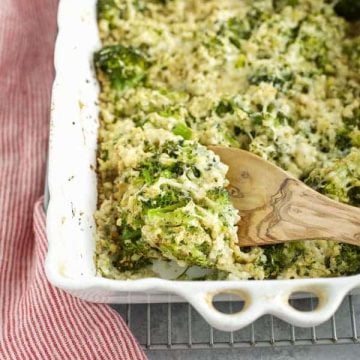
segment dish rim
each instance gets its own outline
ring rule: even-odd
[[[97,30],[96,15],[96,0],[60,0],[58,16],[58,33],[55,50],[54,61],[56,75],[53,86],[52,95],[49,146],[48,183],[50,196],[47,214],[47,226],[48,248],[45,263],[45,268],[48,279],[53,285],[87,301],[114,303],[135,302],[152,302],[167,301],[170,294],[174,294],[187,301],[215,328],[225,331],[233,331],[245,327],[264,314],[271,314],[294,325],[304,327],[315,326],[329,319],[335,312],[347,293],[360,286],[360,275],[345,277],[280,280],[198,281],[182,281],[151,278],[132,280],[114,280],[95,276],[88,257],[87,261],[75,257],[73,246],[81,246],[70,241],[64,226],[72,226],[75,231],[72,237],[76,240],[87,237],[89,245],[94,232],[92,215],[81,222],[74,215],[74,210],[86,205],[94,210],[94,196],[89,193],[87,181],[94,186],[96,149],[93,145],[86,144],[86,136],[97,136],[93,133],[97,125],[98,115],[95,96],[99,91],[91,61],[94,48],[100,46]],[[241,312],[234,314],[224,314],[215,309],[212,303],[214,296],[219,293],[237,295],[245,301],[245,305]],[[319,303],[316,309],[310,312],[300,312],[289,305],[289,297],[298,292],[309,292],[319,297]],[[73,154],[73,149],[90,161],[90,167],[86,171],[81,162],[75,162]],[[71,185],[71,181],[65,175],[68,170],[67,165],[72,166],[77,178],[77,190]],[[81,233],[80,226],[90,226],[85,237]],[[87,269],[87,274],[77,274],[78,269]],[[88,255],[94,247],[94,239],[92,245],[86,249]],[[91,199],[85,199],[87,193]],[[73,166],[78,163],[79,169]]]

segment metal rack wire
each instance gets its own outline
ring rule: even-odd
[[[299,328],[288,324],[270,315],[264,316],[246,328],[235,332],[222,332],[210,327],[190,305],[185,303],[114,305],[115,309],[122,315],[144,349],[151,350],[208,349],[212,348],[223,349],[254,347],[281,346],[316,345],[353,344],[359,343],[358,332],[358,319],[360,315],[360,295],[349,295],[345,300],[335,315],[326,323],[317,327],[305,328]],[[308,311],[314,308],[314,298],[292,300],[292,305],[303,311]],[[225,312],[234,312],[241,304],[234,302],[219,302],[217,308]]]

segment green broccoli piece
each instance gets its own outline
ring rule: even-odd
[[[349,202],[349,204],[353,206],[357,206],[360,207],[360,186],[355,186],[351,188],[350,189],[348,192]]]
[[[348,118],[344,118],[344,121],[346,128],[347,129],[351,131],[352,130],[359,129],[360,127],[360,108],[358,108],[354,113],[353,117]]]
[[[177,209],[186,205],[191,199],[189,195],[178,189],[172,188],[168,186],[162,186],[162,193],[154,198],[142,201],[143,208],[144,210],[144,214],[149,215],[163,214]]]
[[[176,179],[185,174],[188,178],[200,178],[199,170],[196,166],[198,146],[196,145],[191,148],[190,143],[185,144],[183,139],[177,142],[173,141],[166,142],[161,148],[148,146],[147,151],[152,152],[152,155],[147,158],[140,163],[136,170],[139,172],[139,175],[134,181],[140,184],[144,183],[150,185],[156,182],[159,178]],[[168,161],[164,162],[161,161],[161,154],[167,155]],[[189,132],[185,128],[181,128],[183,132]]]
[[[162,164],[159,160],[156,155],[141,163],[138,169],[140,173],[139,178],[135,181],[139,182],[143,182],[150,185],[157,181],[160,177],[167,178],[176,178],[180,176],[184,173],[184,163],[175,161],[169,164]]]
[[[218,104],[215,109],[215,113],[219,116],[222,117],[227,114],[234,114],[235,109],[235,105],[233,101],[231,100],[221,100]]]
[[[291,83],[293,79],[294,78],[292,73],[285,73],[285,72],[280,76],[278,76],[271,74],[264,70],[260,70],[259,72],[249,76],[248,80],[251,85],[258,85],[263,82],[267,83],[271,83],[274,87],[280,90],[286,85],[291,85]]]
[[[136,49],[119,45],[115,45],[113,46],[108,46],[103,48],[95,54],[94,59],[96,69],[104,74],[110,82],[112,88],[118,91],[122,91],[128,88],[137,86],[145,81],[146,77],[146,71],[149,67],[149,63],[141,52]]]
[[[227,206],[230,202],[230,197],[229,193],[226,189],[221,187],[217,187],[207,192],[207,198],[210,198],[208,199],[218,202],[220,205],[225,206],[223,205]]]
[[[336,271],[343,275],[349,275],[358,274],[360,271],[360,249],[359,247],[347,244],[341,244],[341,248],[340,253],[336,258]]]
[[[320,73],[329,75],[333,75],[335,70],[332,59],[330,58],[329,51],[330,50],[324,38],[318,36],[306,34],[301,37],[301,44],[302,42],[301,53],[305,59],[314,64]]]
[[[345,41],[343,49],[344,49],[344,53],[347,57],[348,59],[349,67],[353,69],[354,70],[359,71],[360,69],[360,36],[356,36],[346,39]]]
[[[141,235],[141,227],[133,227],[127,223],[126,219],[123,219],[122,223],[119,229],[119,235],[118,242],[120,246],[121,250],[121,257],[117,257],[113,262],[114,265],[120,269],[125,270],[136,270],[142,268],[150,263],[150,259],[148,255],[149,251],[149,245],[142,240]]]
[[[136,221],[131,220],[132,224],[130,226],[130,214],[127,213],[123,214],[123,218],[119,230],[119,236],[118,241],[121,247],[121,257],[116,260],[116,266],[124,270],[135,270],[135,267],[138,268],[145,266],[151,262],[151,249],[149,243],[145,241],[142,235],[142,228],[144,224],[144,220],[143,219],[145,216],[150,218],[159,217],[164,219],[169,215],[171,217],[175,210],[184,206],[190,201],[190,197],[187,195],[182,193],[176,189],[172,189],[164,189],[162,194],[152,199],[146,201],[142,201],[142,213]]]
[[[351,138],[349,132],[345,129],[341,129],[336,135],[335,142],[336,148],[342,151],[345,151],[351,149],[352,145],[352,143]]]
[[[280,273],[293,265],[300,257],[304,255],[305,247],[304,243],[299,241],[285,244],[265,246],[263,247],[266,258],[266,262],[264,263],[264,267],[266,278],[276,278]]]
[[[325,167],[316,169],[312,171],[307,179],[305,180],[306,184],[323,194],[332,198],[338,201],[355,205],[359,203],[360,172],[360,149],[352,148],[350,153],[342,159],[335,160],[329,165]]]
[[[339,0],[334,7],[336,14],[340,16],[345,18],[347,21],[354,22],[360,20],[360,0]]]
[[[219,35],[225,35],[234,46],[241,49],[241,40],[248,40],[251,36],[252,32],[257,28],[263,19],[264,14],[258,9],[254,7],[248,11],[245,17],[243,18],[232,17],[225,22],[219,32]]]
[[[175,260],[185,262],[189,266],[195,265],[212,268],[216,266],[209,258],[209,254],[212,247],[212,239],[196,216],[196,207],[191,205],[177,208],[172,211],[165,212],[160,209],[152,210],[148,211],[145,220],[144,232],[146,237],[146,241],[153,247],[156,247],[164,257]]]
[[[274,10],[279,12],[283,10],[284,8],[288,6],[294,7],[299,4],[299,0],[273,0],[272,2]]]
[[[172,0],[155,0],[158,2],[163,5],[166,5],[170,2],[174,0]]]
[[[114,0],[98,0],[97,3],[97,12],[98,20],[99,20],[103,19],[108,21],[112,21],[114,17],[118,14],[119,10]]]
[[[344,127],[340,129],[336,135],[336,147],[341,150],[347,153],[351,150],[352,147],[359,148],[360,146],[360,109],[354,110],[353,117],[346,117],[343,119]]]
[[[234,18],[230,18],[226,23],[226,27],[230,35],[229,34],[229,39],[232,44],[238,48],[242,47],[241,46],[241,42],[240,44],[241,39],[246,39],[245,40],[250,38],[252,29],[251,28],[251,24],[247,21],[243,19]]]
[[[140,173],[140,175],[138,181],[142,181],[146,183],[147,184],[151,184],[155,182],[160,175],[161,171],[162,171],[161,166],[161,165],[156,157],[157,156],[154,156],[150,158],[141,163],[138,169]]]
[[[125,19],[129,17],[129,12],[133,9],[140,12],[144,11],[146,8],[146,2],[143,0],[133,0],[130,2],[119,0],[97,0],[97,15],[98,21],[102,20],[106,20],[109,24],[109,28],[112,29],[116,27],[116,19],[120,18]]]
[[[144,235],[148,243],[159,250],[164,257],[175,260],[186,262],[188,266],[196,265],[201,267],[216,268],[221,267],[217,264],[218,256],[208,257],[216,245],[216,236],[210,226],[207,217],[215,215],[219,220],[223,232],[229,237],[222,251],[228,252],[230,245],[230,238],[227,227],[231,224],[234,224],[234,210],[228,193],[225,188],[221,187],[211,189],[207,192],[205,197],[201,199],[195,199],[184,193],[178,191],[176,195],[170,195],[172,205],[150,209],[145,212],[145,218]],[[167,193],[172,190],[167,189],[165,193],[166,204],[169,204]]]
[[[187,140],[191,139],[192,135],[192,131],[186,124],[182,123],[179,123],[173,128],[172,132],[176,135],[182,136],[185,140]]]

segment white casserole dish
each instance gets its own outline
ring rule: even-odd
[[[96,21],[96,0],[61,0],[58,15],[59,32],[56,44],[55,57],[56,77],[53,88],[51,115],[48,180],[50,199],[47,215],[47,232],[49,247],[45,265],[48,278],[52,284],[86,301],[109,303],[162,302],[186,300],[214,327],[226,331],[236,330],[246,326],[264,314],[272,314],[294,325],[307,327],[320,324],[328,319],[336,310],[347,293],[360,286],[360,275],[340,278],[292,280],[240,281],[174,281],[155,278],[121,281],[96,277],[94,264],[95,236],[95,225],[93,216],[97,199],[95,166],[96,158],[98,118],[97,99],[99,89],[92,64],[93,54],[100,46]],[[240,313],[232,314],[224,314],[217,311],[212,304],[213,297],[217,294],[237,294],[246,302]],[[300,312],[289,305],[289,296],[299,292],[311,292],[319,298],[319,304],[313,312]]]

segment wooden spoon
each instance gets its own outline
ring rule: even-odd
[[[246,151],[237,149],[218,146],[209,146],[211,150],[218,154],[222,162],[229,166],[227,177],[230,182],[229,189],[234,205],[240,212],[241,219],[238,225],[238,237],[240,246],[250,246],[267,245],[297,240],[304,240],[317,239],[332,240],[355,245],[360,245],[360,208],[345,205],[330,199],[318,193],[276,166]]]

